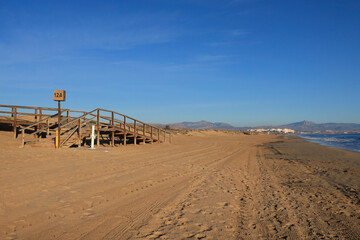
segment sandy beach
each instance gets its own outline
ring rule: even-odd
[[[0,132],[0,239],[281,239],[360,239],[360,154],[310,143],[295,137],[271,135],[246,135],[208,131],[174,136],[172,143],[106,148],[95,150],[77,149],[19,148],[19,141],[13,139],[11,132]]]

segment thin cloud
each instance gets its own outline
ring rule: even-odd
[[[239,29],[236,29],[231,31],[231,35],[236,36],[244,36],[249,34],[249,32]]]
[[[201,55],[203,56],[199,56],[195,59],[200,62],[216,61],[228,58],[231,56],[227,55]]]
[[[165,43],[174,41],[183,34],[181,27],[174,23],[174,16],[167,14],[147,14],[142,15],[136,14],[121,17],[114,19],[103,19],[97,22],[92,22],[91,18],[89,23],[83,22],[75,22],[73,26],[48,28],[41,25],[30,28],[22,26],[21,28],[10,28],[6,30],[5,38],[0,43],[0,65],[6,65],[18,63],[47,62],[59,59],[75,57],[80,54],[85,50],[87,51],[92,49],[120,51],[135,48],[139,46]],[[159,22],[162,17],[166,18],[169,21],[163,22]]]

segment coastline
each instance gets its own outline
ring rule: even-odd
[[[296,136],[306,140],[306,141],[316,143],[323,146],[328,146],[340,149],[348,150],[353,152],[360,153],[360,134],[298,134],[294,136]],[[352,139],[349,139],[348,136],[353,136],[351,135],[355,135],[356,140]],[[344,138],[346,137],[347,139]]]
[[[344,185],[352,184],[355,187],[360,188],[360,153],[353,151],[336,147],[318,144],[307,140],[298,136],[284,137],[285,136],[278,138],[285,141],[283,142],[268,143],[267,147],[279,150],[279,155],[278,157],[298,162],[305,165],[309,168],[322,168],[322,176],[329,178],[334,177],[331,181],[335,182],[339,181]],[[348,168],[351,171],[347,171]]]

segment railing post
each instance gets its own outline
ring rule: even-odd
[[[34,122],[37,122],[37,108],[35,108],[35,111]],[[39,134],[34,134],[34,138],[35,138],[39,137],[37,135]],[[37,125],[36,127],[35,125],[35,131],[39,130],[38,129]]]
[[[24,143],[25,133],[24,134],[25,130],[23,128],[22,132],[22,136],[21,147],[24,147]]]
[[[127,139],[126,134],[127,136],[126,123],[126,116],[124,116],[124,137],[123,142],[124,140],[123,145],[126,146]]]
[[[49,133],[49,120],[46,120],[47,129],[47,133],[46,133],[48,137]]]
[[[42,119],[42,108],[39,108],[39,121],[43,120]],[[40,135],[39,133],[38,137],[41,142],[42,131],[40,131]],[[39,125],[39,130],[43,129],[42,128],[40,124]]]
[[[97,147],[99,147],[100,143],[100,110],[97,110]]]
[[[61,148],[61,113],[62,115],[61,108],[61,104],[60,102],[62,101],[58,101],[58,123],[57,138],[57,143],[56,147],[57,149]]]
[[[143,124],[143,144],[147,143],[146,142],[146,126],[144,122]]]
[[[158,143],[160,140],[160,129],[158,127]]]
[[[12,108],[14,109],[13,112],[13,122],[14,120],[13,124],[13,128],[14,138],[15,140],[17,136],[17,107]]]
[[[78,147],[81,147],[81,117],[78,121]]]
[[[114,116],[114,112],[112,112],[111,119],[111,124],[113,129],[112,129],[113,131],[111,133],[111,146],[113,147],[115,146],[114,141],[115,143],[114,138],[114,134],[115,136],[114,132],[115,128],[113,127],[115,127]]]
[[[164,142],[166,142],[166,132],[164,130]]]
[[[69,118],[70,112],[71,111],[67,110],[67,124],[69,122]]]
[[[34,121],[37,122],[37,108],[35,108],[35,112]]]
[[[150,135],[151,139],[151,145],[153,142],[153,126],[151,126],[151,131]]]
[[[111,146],[114,147],[115,145],[114,137],[115,137],[114,131],[111,131]]]
[[[171,136],[172,136],[170,132],[169,134],[169,143],[171,143],[171,139],[172,141]]]
[[[138,144],[136,142],[137,135],[137,131],[136,120],[134,120],[134,145]]]

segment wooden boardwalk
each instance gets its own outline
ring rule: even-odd
[[[60,147],[64,148],[69,147],[81,147],[90,145],[91,128],[94,124],[96,135],[96,146],[115,146],[131,144],[141,144],[152,143],[171,142],[171,134],[163,129],[150,125],[136,119],[114,111],[98,108],[89,112],[81,111],[75,111],[67,109],[61,109],[60,126],[58,120],[58,108],[35,107],[7,105],[0,105],[0,125],[2,129],[11,129],[14,133],[14,138],[20,138],[20,144],[22,147],[26,145],[41,146],[51,146],[55,147],[57,132],[60,128]]]

